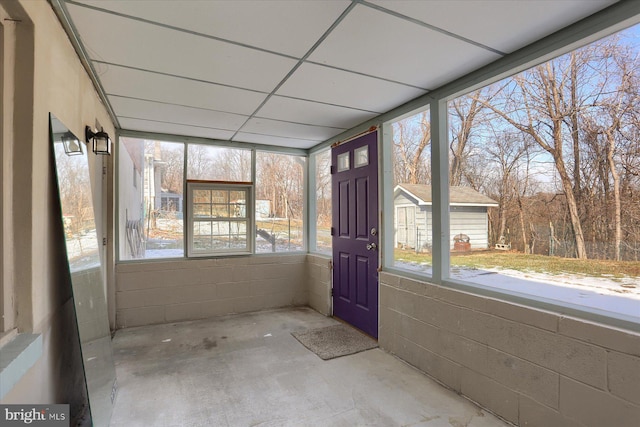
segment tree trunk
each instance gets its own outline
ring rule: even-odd
[[[523,250],[525,254],[530,254],[530,250],[528,241],[523,207],[522,200],[518,191],[514,188],[517,195],[517,200],[519,219],[520,223],[523,242]]]
[[[578,116],[579,110],[577,95],[577,87],[578,82],[576,60],[576,55],[574,51],[571,55],[570,66],[570,72],[571,76],[570,81],[571,105],[570,114],[571,132],[571,136],[573,147],[574,164],[573,165],[573,187],[577,203],[582,207],[582,192],[580,171],[581,169],[580,153],[579,124]]]
[[[556,167],[560,177],[567,202],[571,222],[574,234],[576,246],[576,255],[578,259],[587,259],[586,245],[585,244],[584,236],[578,212],[577,203],[573,191],[573,187],[562,158],[554,156]]]
[[[615,243],[615,261],[621,261],[621,254],[620,252],[622,235],[621,226],[621,205],[620,184],[620,180],[613,156],[615,147],[615,139],[611,131],[606,132],[608,145],[607,150],[607,160],[613,181],[614,199],[614,207]]]

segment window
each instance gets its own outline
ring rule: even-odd
[[[194,143],[169,142],[127,137],[120,137],[118,149],[118,248],[119,260],[178,258],[226,254],[284,252],[305,250],[304,223],[306,156],[260,151],[250,148]],[[192,201],[185,199],[186,187],[197,183],[216,186],[207,193],[201,189],[191,195]],[[198,208],[195,216],[185,217],[187,204],[189,209]]]
[[[188,244],[188,256],[207,256],[225,254],[246,254],[251,253],[251,239],[252,221],[250,215],[252,208],[252,190],[251,185],[241,184],[224,184],[200,182],[187,182],[187,188],[188,200],[187,204],[188,220],[187,236]]]
[[[268,152],[256,152],[256,253],[299,251],[305,250],[303,215],[304,215],[304,172],[306,165],[306,158],[301,156]]]
[[[432,212],[431,193],[431,136],[429,110],[427,109],[397,121],[391,124],[392,135],[393,209],[394,243],[393,267],[431,275]],[[356,161],[360,157],[362,162],[368,161],[366,153],[356,153]]]
[[[178,143],[121,137],[118,151],[119,233],[119,250],[120,260],[178,257],[184,256],[183,227],[184,144]]]
[[[435,159],[434,167],[444,166],[444,174],[430,176],[427,158],[417,161],[416,151],[422,145],[406,141],[420,141],[410,132],[413,117],[391,123],[393,152],[395,236],[396,254],[393,267],[430,277],[438,283],[471,286],[490,292],[529,297],[533,305],[545,307],[550,304],[584,311],[599,317],[604,315],[624,321],[639,323],[640,279],[640,154],[638,146],[640,115],[638,58],[640,54],[639,25],[467,94],[447,100],[448,117],[436,125],[449,125],[447,141],[434,139],[434,144],[448,152],[448,164],[440,165],[442,157]],[[441,226],[450,228],[447,236],[434,236],[445,253],[434,253],[433,269],[430,251],[409,236],[413,221],[419,225],[422,206],[446,214]],[[413,183],[427,184],[432,177],[434,188],[441,188],[448,176],[449,200],[445,208],[431,204],[428,191],[422,195]],[[417,180],[407,182],[403,174],[415,175]],[[430,106],[440,106],[445,99],[435,99]]]
[[[451,100],[449,104],[449,120],[454,129],[452,141],[460,141],[463,125],[468,127],[466,144],[459,151],[459,171],[451,170],[452,179],[460,178],[461,184],[487,196],[494,204],[465,209],[464,233],[470,238],[470,245],[456,248],[457,242],[452,242],[450,277],[456,279],[612,313],[640,322],[640,273],[638,261],[640,254],[640,154],[637,143],[640,106],[636,94],[640,91],[637,58],[640,53],[636,27],[596,42],[467,95]],[[450,216],[451,229],[463,225],[453,219],[460,208],[451,203]]]
[[[194,180],[221,181],[240,182],[252,182],[251,158],[252,154],[251,150],[198,144],[189,144],[187,156],[188,161],[187,168],[187,180]]]
[[[331,235],[332,213],[331,186],[331,176],[330,172],[331,162],[331,150],[325,150],[315,154],[315,198],[316,242],[315,251],[326,254],[332,254],[332,239]]]

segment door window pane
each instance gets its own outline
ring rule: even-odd
[[[355,163],[354,167],[356,168],[365,166],[369,164],[368,153],[368,146],[364,146],[354,150],[354,159]]]
[[[346,152],[339,155],[338,156],[337,161],[338,165],[337,167],[339,172],[345,171],[350,169],[350,152]]]

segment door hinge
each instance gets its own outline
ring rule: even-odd
[[[331,288],[331,297],[335,296],[334,295],[334,288]]]
[[[331,236],[334,236],[335,234],[335,228],[333,227],[331,227],[330,232]]]
[[[107,175],[107,168],[108,167],[104,166],[102,168],[102,173],[103,175]]]
[[[102,242],[103,246],[106,246],[107,244],[107,238],[103,237]]]
[[[330,173],[331,175],[335,174],[335,167],[332,165],[330,168]]]

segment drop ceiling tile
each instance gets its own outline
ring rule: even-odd
[[[266,118],[291,121],[300,123],[343,128],[350,128],[376,116],[378,114],[369,112],[304,100],[289,98],[278,96],[273,96],[266,103],[257,113],[256,116]]]
[[[340,133],[346,129],[315,126],[280,121],[262,118],[252,118],[241,129],[242,132],[292,138],[313,140],[320,142]]]
[[[321,1],[291,1],[287,0],[275,1],[219,1],[141,1],[101,0],[99,1],[82,1],[82,3],[128,15],[137,17],[192,31],[217,37],[301,58],[351,3],[345,0]]]
[[[498,59],[500,55],[433,30],[363,5],[358,5],[352,11],[311,55],[309,61],[342,68],[428,89],[434,89],[456,78]]]
[[[351,108],[380,113],[385,112],[407,101],[426,93],[427,91],[383,80],[313,64],[306,63],[301,65],[275,94],[316,101]]]
[[[125,118],[119,118],[122,129],[129,130],[133,130],[145,132],[170,134],[171,135],[199,137],[204,138],[223,140],[229,140],[235,132],[231,131],[204,127],[188,126],[178,124],[148,120]]]
[[[116,115],[125,117],[154,120],[163,122],[187,125],[200,126],[228,130],[237,130],[247,120],[247,116],[208,110],[140,100],[115,96],[109,96],[109,100],[113,108]]]
[[[170,76],[99,63],[94,63],[94,67],[99,73],[103,88],[108,95],[116,95],[208,109],[248,115],[253,113],[267,95],[263,93],[239,89]]]
[[[280,82],[297,62],[296,60],[235,45],[118,16],[108,13],[100,12],[81,6],[67,5],[70,13],[91,59],[121,65],[161,72],[239,87],[269,92]],[[256,72],[256,64],[259,64],[259,72]]]
[[[233,141],[251,143],[265,145],[269,145],[302,149],[308,149],[318,144],[318,141],[313,140],[290,138],[266,135],[246,133],[247,132],[239,132],[233,139]]]
[[[467,1],[463,0],[432,0],[428,2],[422,2],[403,0],[371,0],[370,2],[461,36],[506,53],[512,52],[560,29],[616,2],[616,0],[565,0],[561,1],[533,0],[506,1],[502,0]]]

